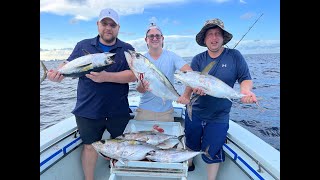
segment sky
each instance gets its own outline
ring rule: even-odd
[[[161,28],[164,38],[164,48],[174,52],[182,57],[192,57],[206,50],[206,47],[199,46],[195,40],[196,35],[202,28],[206,20],[217,18],[221,19],[224,23],[225,29],[233,35],[232,40],[225,45],[230,48],[236,48],[243,54],[253,54],[280,53],[280,0],[156,0],[52,0],[40,0],[40,60],[64,60],[70,55],[76,43],[84,39],[92,38],[98,35],[97,24],[98,16],[101,10],[105,8],[112,8],[119,13],[120,21],[120,28],[118,38],[132,45],[137,52],[144,53],[148,50],[144,39],[147,28],[151,22],[155,23]]]

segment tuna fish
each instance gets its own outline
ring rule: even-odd
[[[173,139],[178,139],[180,142],[183,136],[184,138],[184,135],[179,136],[179,137],[158,132],[152,131],[136,131],[138,132],[125,133],[117,137],[116,138],[116,139],[129,140],[134,140],[138,141],[145,142],[151,145],[157,145],[166,141],[166,140]]]
[[[149,82],[149,86],[150,92],[164,100],[171,100],[175,101],[179,98],[179,94],[173,85],[163,73],[152,63],[146,57],[141,54],[134,51],[129,50],[129,52],[124,52],[127,61],[130,68],[134,73],[138,81],[142,81],[144,79],[148,81]]]
[[[165,149],[178,148],[178,145],[182,143],[181,140],[177,139],[169,139],[165,141],[161,143],[160,143],[157,145],[155,146],[160,149]]]
[[[213,61],[206,66],[202,72],[192,71],[181,71],[177,70],[174,75],[174,77],[185,85],[194,88],[199,88],[203,89],[205,94],[215,97],[220,98],[225,98],[233,102],[234,99],[240,99],[246,95],[240,93],[235,90],[227,84],[222,81],[219,79],[209,74],[208,73],[215,63],[214,61]],[[187,110],[189,118],[191,121],[192,113],[192,104],[198,99],[199,95],[195,95],[190,101],[190,102],[187,106]],[[256,103],[259,107],[260,109],[260,107],[256,101]]]
[[[193,88],[199,88],[203,89],[205,94],[215,97],[220,98],[225,98],[231,101],[232,103],[232,99],[239,99],[245,96],[247,96],[236,91],[231,87],[219,79],[207,73],[207,71],[211,69],[211,68],[207,70],[206,67],[203,72],[191,71],[183,71],[177,70],[174,75],[175,78],[183,83],[184,85],[189,86]],[[212,64],[207,65],[209,66],[214,64],[214,62],[212,62]]]
[[[199,151],[194,151],[182,149],[177,149],[171,148],[173,149],[161,150],[158,149],[150,151],[146,156],[147,159],[153,161],[165,163],[176,163],[183,162],[198,155],[199,154],[204,154],[210,159],[212,159],[210,155],[208,153],[208,149],[210,148],[207,148],[205,152]]]
[[[86,55],[82,56],[71,61],[67,63],[62,67],[58,70],[63,76],[68,77],[76,78],[82,76],[91,72],[92,71],[98,72],[104,70],[106,66],[108,66],[114,63],[114,57],[115,53],[99,53],[91,54],[86,51],[86,50],[82,50],[84,51]],[[40,85],[43,82],[47,75],[47,71],[48,71],[46,67],[42,61],[40,61],[44,71],[44,74],[40,81]]]
[[[194,71],[183,71],[177,70],[174,75],[174,77],[185,85],[194,88],[199,88],[203,89],[205,94],[215,97],[220,98],[225,98],[231,101],[232,103],[232,99],[239,99],[245,96],[247,96],[236,91],[228,85],[219,79],[209,74],[208,73],[215,63],[214,61],[210,63],[203,69],[203,71],[202,72]],[[192,121],[192,104],[198,99],[200,95],[195,95],[190,101],[190,102],[187,106],[187,110],[189,119]]]
[[[107,140],[102,140],[92,143],[92,145],[94,148],[101,156],[106,157],[117,160],[123,164],[127,164],[128,161],[137,161],[145,159],[148,152],[149,152],[158,148],[151,145],[149,145],[145,143],[137,141],[131,141],[115,139],[105,139]]]

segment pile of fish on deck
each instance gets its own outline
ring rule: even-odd
[[[114,139],[106,139],[102,140],[92,143],[95,150],[102,156],[117,160],[123,164],[127,164],[128,161],[140,161],[144,160],[156,162],[169,163],[176,163],[183,162],[199,154],[203,153],[207,155],[207,151],[205,152],[199,151],[199,152],[187,150],[180,146],[178,146],[181,142],[184,135],[176,136],[163,133],[163,131],[159,131],[158,129],[154,129],[149,131],[140,131],[125,133],[119,136]]]

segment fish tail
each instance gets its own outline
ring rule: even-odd
[[[179,142],[183,144],[182,139],[184,136],[185,138],[185,134],[183,134],[179,136],[178,137]],[[179,143],[178,142],[178,144],[179,144]]]
[[[211,160],[213,160],[213,159],[208,152],[210,145],[208,145],[206,149],[203,153],[205,154],[205,156]]]
[[[192,97],[189,103],[188,105],[187,103],[187,108],[188,116],[191,122],[192,120],[192,106],[195,101],[200,97],[200,95],[196,95]]]
[[[258,100],[262,100],[264,98],[260,97],[257,97],[257,101],[255,102],[254,102],[257,106],[259,110],[259,111],[264,112],[265,110],[267,110],[259,105]],[[242,95],[242,97],[247,96],[249,95]]]
[[[188,105],[187,103],[187,110],[188,116],[190,121],[192,121],[192,106],[190,102]]]
[[[43,75],[41,79],[40,80],[40,84],[46,79],[48,70],[44,64],[43,61],[40,60],[40,62],[44,72],[43,71]]]
[[[259,110],[259,111],[264,112],[266,109],[260,106],[257,100],[255,103],[257,106]]]

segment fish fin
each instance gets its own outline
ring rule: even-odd
[[[117,53],[104,52],[108,57],[112,57]]]
[[[232,103],[233,103],[233,100],[228,97],[224,97],[227,99]]]
[[[207,65],[201,72],[200,74],[203,75],[209,74],[208,73],[212,68],[215,63],[215,61],[213,61]]]
[[[81,50],[83,51],[85,55],[89,55],[90,54],[87,50],[83,49]]]
[[[125,158],[119,158],[118,161],[124,165],[127,166],[128,164],[128,162],[129,160]]]
[[[46,79],[48,70],[43,62],[43,61],[40,60],[40,62],[44,72],[42,78],[40,80],[40,84]]]
[[[86,64],[85,64],[77,66],[77,67],[82,68],[84,68],[88,66],[92,66],[92,63],[88,63]]]
[[[146,156],[147,155],[153,156],[156,152],[156,150],[152,150],[148,152],[147,152]]]
[[[100,155],[105,158],[109,158],[109,159],[111,158],[105,155],[100,152],[99,153]]]
[[[178,142],[177,144],[176,144],[171,148],[177,149],[179,144]]]

